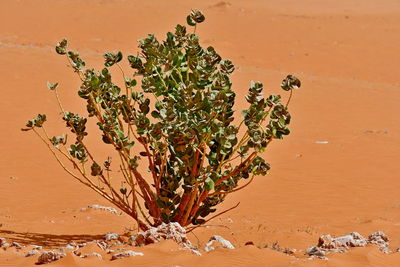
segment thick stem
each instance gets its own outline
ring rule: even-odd
[[[194,202],[197,196],[198,190],[198,185],[199,187],[197,180],[196,183],[194,190],[191,193],[190,199],[187,205],[187,208],[185,213],[181,221],[180,220],[180,224],[184,226],[186,225],[192,209],[194,204]]]
[[[161,181],[165,171],[166,167],[167,157],[167,153],[168,149],[165,148],[165,149],[162,161],[160,173],[158,179],[158,180],[161,186]]]
[[[205,189],[203,189],[203,190],[199,197],[198,198],[197,202],[196,203],[192,209],[190,213],[190,218],[191,218],[196,215],[197,212],[200,207],[201,203],[208,197],[208,193],[209,191]]]
[[[184,211],[190,199],[190,192],[186,193],[187,192],[184,192],[182,198],[178,207],[178,211],[175,216],[174,219],[175,222],[179,222],[180,221]]]

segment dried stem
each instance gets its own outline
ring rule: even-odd
[[[248,186],[253,180],[255,175],[252,175],[252,176],[248,182],[244,185],[236,188],[230,191],[227,191],[215,192],[211,194],[208,195],[210,196],[221,195],[228,194],[239,191],[240,190]]]
[[[196,228],[200,227],[213,219],[230,211],[238,207],[240,203],[239,201],[236,205],[228,209],[213,216],[206,220],[203,224],[191,227],[185,232],[188,233],[189,233],[196,229]]]

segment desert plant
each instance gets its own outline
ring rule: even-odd
[[[139,41],[140,54],[127,56],[127,60],[134,71],[133,75],[126,75],[119,63],[123,58],[122,52],[111,52],[104,54],[105,67],[100,71],[85,67],[85,63],[77,52],[69,50],[66,38],[56,45],[56,52],[65,57],[82,82],[77,94],[86,102],[88,117],[94,118],[102,135],[102,141],[115,149],[119,162],[115,167],[110,158],[100,160],[93,155],[85,143],[87,118],[64,109],[58,93],[58,83],[48,83],[48,88],[54,92],[67,128],[73,133],[74,139],[72,143],[67,141],[67,135],[50,137],[44,126],[46,115],[40,114],[25,125],[24,131],[31,130],[41,138],[61,166],[73,177],[102,196],[134,219],[142,230],[167,222],[178,222],[183,226],[204,224],[208,215],[216,210],[215,206],[222,202],[228,194],[240,190],[249,184],[255,175],[266,175],[271,166],[260,155],[268,146],[273,139],[281,139],[289,133],[288,125],[291,119],[288,108],[293,89],[300,87],[300,80],[289,74],[280,86],[291,94],[286,103],[282,104],[280,95],[262,96],[263,86],[261,82],[251,82],[246,99],[249,104],[237,126],[233,124],[235,95],[229,77],[235,69],[230,60],[223,60],[213,47],[202,48],[195,33],[196,25],[204,21],[205,17],[200,11],[194,10],[187,18],[187,23],[195,28],[193,33],[188,32],[185,26],[177,25],[174,32],[168,32],[165,41],[159,42],[152,33]],[[114,83],[110,68],[115,68],[124,78],[123,90]],[[145,177],[138,169],[140,160],[148,160],[149,177]],[[141,91],[133,89],[137,86],[136,77],[140,77]],[[239,186],[240,179],[249,179],[246,184]],[[239,139],[239,133],[243,126],[245,131]],[[65,162],[72,164],[71,170]]]

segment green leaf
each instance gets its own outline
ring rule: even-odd
[[[91,76],[90,85],[93,87],[95,87],[99,85],[100,84],[100,80],[96,75],[92,75],[94,76]]]
[[[48,89],[52,90],[56,90],[58,86],[58,83],[53,84],[49,82],[47,82],[47,85]]]
[[[120,190],[121,194],[126,195],[127,193],[127,188],[120,188]]]
[[[117,63],[121,61],[123,57],[121,52],[116,52],[118,53],[112,52],[107,52],[109,53],[105,53],[103,56],[105,60],[104,66],[105,65],[106,67],[110,67]]]
[[[44,114],[38,114],[38,115],[34,120],[34,126],[37,127],[42,127],[42,126],[47,119],[46,120],[46,115]]]
[[[126,77],[125,80],[125,84],[126,84],[128,88],[132,88],[136,86],[137,85],[137,81],[134,79],[133,79]]]
[[[288,91],[293,89],[297,89],[301,87],[301,83],[299,79],[293,75],[288,75],[282,82],[281,87],[283,90]]]
[[[123,57],[122,52],[119,51],[116,56],[116,58],[115,62],[117,63],[121,61]]]
[[[196,24],[196,23],[190,15],[188,15],[186,21],[187,19],[187,24],[190,26],[195,26]]]
[[[131,141],[133,142],[129,142],[126,146],[125,144],[124,148],[129,149],[133,147],[134,145],[134,141]]]
[[[205,182],[205,187],[207,191],[215,190],[214,189],[214,185],[215,185],[213,180],[209,177],[205,180],[204,184]]]
[[[54,146],[57,148],[59,148],[60,145],[65,145],[67,142],[67,135],[62,135],[64,136],[55,136],[53,137],[49,140],[52,144]]]
[[[142,61],[139,56],[134,56],[130,55],[129,57],[128,55],[128,60],[130,64],[130,65],[133,69],[137,69],[140,73],[143,71],[143,65]]]
[[[151,112],[151,115],[152,117],[157,119],[161,117],[159,112],[158,112],[154,110]]]
[[[205,19],[205,17],[201,11],[197,10],[192,10],[191,14],[189,15],[194,22],[198,23],[202,23]],[[193,26],[192,24],[191,26]]]
[[[134,158],[129,159],[129,166],[133,169],[137,169],[138,165],[138,160],[141,158],[137,156],[132,157]]]
[[[62,41],[57,44],[55,49],[57,53],[61,55],[65,55],[67,52],[66,50],[68,43],[67,39],[63,39]]]
[[[91,164],[91,175],[94,176],[98,176],[102,174],[102,170],[100,164],[99,166],[96,162],[93,162],[92,166]]]
[[[224,60],[220,62],[221,71],[226,74],[232,74],[235,69],[235,68],[231,61],[229,60]]]
[[[85,62],[80,58],[79,53],[71,51],[68,51],[67,55],[68,55],[69,59],[70,57],[72,67],[77,71],[81,71],[83,70],[85,66]]]

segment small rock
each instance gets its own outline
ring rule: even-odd
[[[382,231],[378,231],[373,233],[368,236],[368,241],[371,243],[375,244],[379,244],[386,245],[388,243],[389,239],[387,235]]]
[[[66,256],[66,254],[64,253],[53,251],[44,251],[39,257],[37,263],[38,265],[43,264],[52,263],[50,262],[56,261]]]
[[[94,241],[97,245],[99,247],[103,250],[106,250],[108,248],[108,244],[107,243],[103,241],[97,241],[99,240],[95,241]]]
[[[284,248],[283,253],[290,255],[294,255],[297,251],[296,249],[287,249],[289,248],[285,249]]]
[[[252,241],[247,241],[245,244],[245,246],[253,245],[254,247],[254,242]]]
[[[212,245],[215,242],[221,243],[222,247],[230,249],[235,249],[235,247],[227,240],[218,235],[213,235],[210,239],[208,243],[206,244],[205,251],[207,252],[211,251],[215,249]]]
[[[82,256],[80,257],[85,258],[92,257],[96,257],[100,259],[103,259],[101,255],[99,253],[93,252],[91,253],[85,254]]]
[[[125,243],[125,244],[129,242],[129,238],[126,236],[119,236],[119,239],[118,240],[123,243]]]
[[[129,251],[125,251],[123,252],[117,253],[113,255],[112,256],[111,260],[115,260],[127,257],[138,256],[143,256],[144,254],[140,252],[135,252],[131,250],[127,250]]]
[[[117,210],[115,208],[103,206],[96,204],[92,204],[94,205],[89,205],[88,208],[96,209],[105,211],[109,212],[113,214],[117,214]]]
[[[140,232],[135,235],[130,237],[130,241],[132,245],[137,246],[141,246],[159,242],[163,240],[171,239],[184,248],[189,250],[196,255],[201,254],[194,247],[189,240],[186,235],[186,230],[177,222],[167,223],[163,223],[157,227],[152,227],[148,229],[148,230],[144,232]]]
[[[330,142],[326,141],[315,141],[316,144],[327,144]]]
[[[109,244],[109,247],[118,246],[124,244],[118,240],[116,241],[112,242],[114,243]]]
[[[390,248],[386,247],[381,247],[380,249],[383,253],[388,254],[392,253],[392,250]]]
[[[4,251],[5,250],[11,246],[11,244],[7,242],[8,241],[4,238],[0,238],[0,249],[1,247]]]
[[[5,238],[1,238],[0,236],[0,247],[2,247],[6,244],[8,244],[6,239]]]
[[[148,229],[148,230],[144,232],[140,232],[134,236],[131,236],[130,239],[134,244],[136,246],[140,246],[159,242],[162,240],[171,239],[178,243],[178,244],[183,245],[183,243],[190,242],[186,236],[186,230],[178,223],[174,222],[167,224],[163,223],[157,227],[152,227]]]
[[[69,243],[63,248],[66,249],[71,250],[75,250],[79,249],[79,246],[73,241]]]
[[[15,242],[12,242],[10,246],[11,247],[15,247],[17,249],[21,249],[22,247],[19,243]]]
[[[318,242],[317,246],[314,246],[307,249],[305,254],[325,259],[325,255],[331,252],[337,252],[342,253],[347,252],[350,247],[362,247],[366,246],[368,242],[363,236],[356,232],[353,232],[345,236],[334,238],[330,235],[324,235],[320,236]]]
[[[30,250],[25,253],[25,257],[29,257],[37,254],[38,252],[39,254],[39,251],[35,249],[31,249],[33,250]]]
[[[108,241],[115,240],[119,239],[119,235],[116,233],[107,233],[105,236],[105,240]]]
[[[75,247],[69,244],[68,244],[64,247],[65,249],[74,250],[75,248]]]
[[[179,248],[179,250],[187,250],[196,255],[196,256],[200,256],[202,255],[197,249],[186,247],[181,247],[183,248]]]
[[[320,247],[314,246],[312,247],[311,247],[307,249],[305,254],[310,256],[314,256],[320,258],[325,258],[326,253],[325,250],[321,249]]]
[[[346,249],[349,247],[363,247],[367,245],[367,241],[363,236],[356,232],[353,232],[348,235],[339,237],[337,238],[333,238],[329,235],[324,235],[319,238],[319,241],[317,246],[326,249],[338,249],[342,248]]]
[[[387,235],[383,232],[381,231],[377,231],[379,232],[375,232],[369,235],[368,239],[368,243],[375,244],[377,245],[382,252],[386,253],[390,253],[392,251],[388,248],[389,244],[389,239]]]

